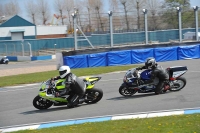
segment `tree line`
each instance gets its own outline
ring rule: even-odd
[[[54,0],[53,3],[49,3],[48,0],[33,0],[35,1],[27,0],[23,5],[19,5],[16,0],[13,0],[8,3],[4,5],[0,3],[0,16],[4,15],[7,16],[20,15],[21,11],[21,7],[24,7],[27,16],[32,23],[39,25],[57,24],[58,25],[68,25],[68,29],[73,29],[73,19],[71,14],[76,11],[77,13],[77,22],[80,27],[87,31],[105,31],[109,30],[109,21],[107,12],[104,7],[105,7],[105,0]],[[144,29],[144,21],[142,9],[148,9],[148,29],[154,31],[152,30],[173,29],[178,28],[178,17],[176,7],[181,7],[182,11],[182,21],[183,27],[188,28],[195,27],[194,19],[194,12],[190,5],[190,0],[108,0],[108,7],[113,13],[113,24],[114,30],[125,30],[129,31],[134,30],[139,31]],[[52,10],[50,4],[53,4],[53,8]]]

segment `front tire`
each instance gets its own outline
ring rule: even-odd
[[[128,97],[133,95],[138,91],[136,90],[127,88],[129,87],[124,86],[120,86],[119,91],[119,93],[123,96]]]
[[[40,110],[47,109],[53,105],[53,102],[50,101],[41,97],[39,95],[37,96],[33,99],[33,106],[38,109]]]
[[[86,99],[88,99],[84,102],[90,104],[91,104],[99,102],[102,98],[103,97],[103,93],[102,89],[101,89],[94,88],[90,90],[86,90]]]
[[[174,81],[173,82],[174,85],[170,88],[170,91],[179,91],[185,87],[186,83],[186,79],[184,77],[180,77],[178,78]]]

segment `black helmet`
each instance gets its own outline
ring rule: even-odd
[[[157,64],[155,59],[156,58],[150,57],[146,59],[145,64],[146,68],[148,69],[152,69],[154,66],[155,68]]]

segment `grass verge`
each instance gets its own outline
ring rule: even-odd
[[[52,71],[44,72],[31,73],[29,74],[23,74],[10,76],[0,77],[0,87],[11,86],[23,84],[36,83],[44,81],[50,78],[58,75],[58,71],[56,70]],[[78,76],[96,75],[99,74],[112,72],[117,71],[124,71],[131,68],[136,67],[138,66],[134,65],[127,65],[125,66],[116,66],[102,67],[84,68],[76,69],[72,69],[71,71]]]
[[[93,123],[86,123],[78,125],[63,126],[59,127],[55,127],[44,129],[34,130],[30,130],[18,131],[14,133],[134,133],[185,133],[199,133],[200,131],[200,114],[192,114],[190,115],[181,115],[171,116],[161,117],[142,119],[137,119],[123,120],[109,121]]]

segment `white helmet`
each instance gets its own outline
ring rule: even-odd
[[[63,78],[68,74],[71,72],[70,67],[68,66],[61,66],[59,69],[59,73],[61,78]]]

